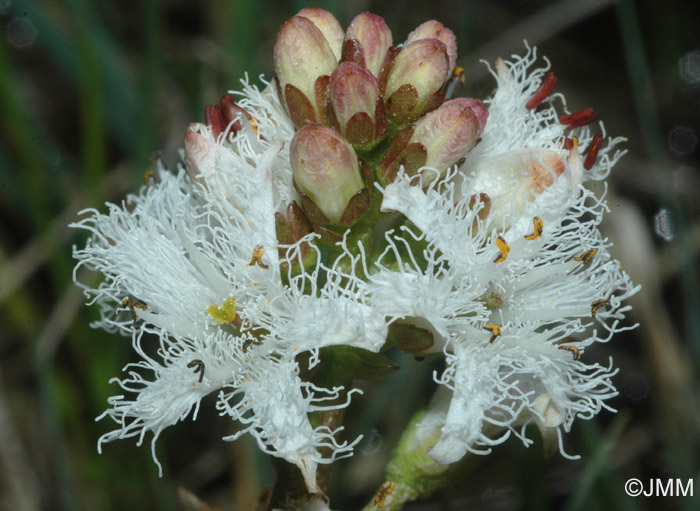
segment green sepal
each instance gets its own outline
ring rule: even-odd
[[[417,117],[414,112],[418,104],[419,96],[415,87],[411,84],[403,84],[395,91],[390,96],[385,103],[386,116],[390,123],[399,129],[409,124]]]
[[[412,324],[398,321],[391,324],[388,329],[387,342],[389,344],[396,345],[401,351],[411,354],[417,354],[430,348],[434,345],[434,337],[431,331],[425,328],[422,328]]]
[[[286,84],[284,94],[290,117],[296,127],[300,127],[307,124],[316,122],[316,117],[313,106],[310,101],[303,92],[296,87],[290,84]]]
[[[320,362],[312,375],[313,382],[323,386],[349,385],[353,380],[368,380],[373,381],[380,380],[394,373],[399,367],[386,356],[356,347],[341,345],[322,348],[319,352]]]
[[[368,211],[370,204],[370,191],[366,188],[362,188],[350,199],[337,225],[344,227],[350,227],[357,223],[364,215]]]

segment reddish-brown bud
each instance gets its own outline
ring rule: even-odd
[[[298,126],[308,123],[327,121],[327,90],[328,78],[337,65],[337,58],[323,34],[314,22],[303,16],[295,16],[284,23],[278,33],[274,48],[274,66],[282,98],[294,123]]]
[[[333,225],[350,225],[356,222],[364,213],[369,205],[369,193],[363,181],[358,160],[354,150],[342,136],[333,129],[313,123],[299,129],[292,140],[290,148],[290,161],[293,172],[295,186],[299,192],[305,211],[312,222]],[[356,201],[364,203],[365,199],[367,204],[361,214],[357,214]],[[348,218],[345,214],[349,208],[353,209],[353,218]]]
[[[297,15],[304,17],[312,21],[321,32],[328,43],[336,58],[340,59],[344,37],[344,33],[340,25],[334,16],[329,12],[319,8],[309,7],[301,10]]]
[[[436,39],[420,39],[404,46],[396,56],[389,72],[384,93],[386,110],[388,119],[395,125],[399,127],[405,126],[427,112],[439,106],[444,99],[439,91],[449,77],[449,60],[445,44]]]
[[[457,56],[457,44],[455,34],[441,23],[435,20],[430,20],[420,25],[410,33],[404,44],[408,44],[421,39],[428,39],[432,38],[440,40],[445,45],[449,61],[449,68],[448,75],[451,75],[455,67]]]
[[[383,63],[388,51],[392,44],[392,34],[384,19],[377,15],[367,12],[363,12],[353,19],[348,28],[345,37],[346,42],[354,40],[359,44],[359,49],[362,59],[362,64],[369,69],[375,77],[378,77]],[[352,44],[349,46],[353,48],[356,46]],[[358,52],[353,49],[354,54]],[[351,59],[357,62],[356,58]]]
[[[343,135],[357,150],[369,150],[378,144],[386,133],[386,123],[379,92],[377,80],[368,69],[364,68],[353,62],[342,62],[330,77],[330,98],[335,118]]]

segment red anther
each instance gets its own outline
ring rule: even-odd
[[[526,109],[530,110],[536,108],[546,99],[552,91],[557,83],[557,79],[554,73],[550,71],[547,74],[540,85],[526,105]]]
[[[565,150],[569,150],[573,149],[574,145],[573,140],[569,138],[564,138],[564,148]]]
[[[205,107],[205,123],[212,128],[213,136],[218,137],[222,133],[228,123],[224,118],[221,109],[221,105],[210,105]]]
[[[599,150],[602,143],[603,137],[601,133],[596,133],[591,143],[586,149],[583,154],[587,154],[586,158],[584,162],[584,167],[587,171],[591,169],[595,163],[596,158]]]
[[[589,124],[597,118],[597,114],[593,108],[587,108],[577,112],[559,117],[559,122],[568,126],[569,130]]]
[[[241,119],[241,114],[253,124],[255,121],[252,116],[244,109],[236,104],[232,97],[228,94],[223,96],[218,105],[212,105],[205,107],[205,123],[210,126],[215,137],[218,137],[228,126],[235,119]],[[230,134],[235,136],[242,128],[240,120],[236,120],[231,127]]]

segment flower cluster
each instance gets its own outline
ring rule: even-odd
[[[153,434],[152,446],[163,429],[196,414],[202,397],[217,393],[217,411],[240,422],[240,429],[226,441],[251,433],[263,451],[298,465],[310,491],[317,491],[316,466],[351,454],[356,441],[340,441],[339,430],[310,421],[310,413],[338,410],[349,405],[355,358],[372,357],[391,343],[408,353],[446,357],[446,369],[434,379],[442,387],[425,426],[440,432],[428,454],[440,464],[455,462],[468,452],[483,453],[513,432],[527,442],[523,429],[533,421],[547,431],[567,431],[576,417],[594,417],[616,393],[610,379],[615,369],[585,362],[584,350],[623,329],[624,300],[637,291],[597,229],[607,205],[583,183],[605,178],[621,155],[618,139],[608,139],[592,108],[569,114],[562,95],[553,93],[556,77],[546,68],[535,68],[536,51],[495,64],[496,93],[489,99],[448,98],[465,74],[457,65],[455,34],[435,20],[421,24],[397,47],[383,19],[367,12],[356,16],[345,32],[329,12],[306,8],[281,26],[274,48],[275,79],[262,90],[248,83],[205,111],[205,123],[192,123],[185,134],[184,165],[172,173],[160,165],[151,183],[105,213],[89,209],[75,226],[91,232],[86,247],[73,250],[79,265],[105,274],[98,288],[84,288],[87,297],[101,308],[99,327],[129,335],[141,361],[126,366],[126,376],[116,380],[125,393],[110,398],[106,415],[118,425],[98,442]],[[351,374],[339,386],[313,376],[326,363],[325,374]],[[323,357],[333,347],[353,348],[354,357]]]

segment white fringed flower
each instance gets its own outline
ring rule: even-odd
[[[317,285],[320,264],[297,275],[281,275],[281,262],[290,267],[301,258],[300,246],[315,236],[311,234],[287,248],[285,257],[279,258],[274,213],[288,202],[293,192],[287,144],[294,131],[272,87],[262,93],[245,83],[240,104],[254,116],[256,126],[240,118],[243,129],[233,136],[225,132],[216,140],[207,126],[194,124],[187,136],[196,137],[185,156],[189,166],[195,165],[195,185],[182,168],[176,175],[160,168],[157,183],[128,198],[120,207],[110,203],[108,215],[87,209],[85,218],[73,225],[91,232],[86,248],[73,250],[78,262],[74,275],[82,265],[105,274],[106,280],[95,289],[85,288],[85,294],[101,308],[101,319],[95,326],[132,335],[134,348],[143,361],[127,366],[128,374],[117,383],[130,394],[109,399],[112,408],[104,413],[120,426],[100,439],[100,443],[137,435],[141,444],[147,431],[154,432],[153,444],[163,429],[197,412],[202,397],[219,390],[217,409],[242,423],[244,428],[229,440],[250,432],[264,451],[297,464],[303,472],[310,491],[316,491],[315,466],[350,454],[353,444],[340,443],[327,427],[312,428],[308,412],[343,407],[349,403],[327,407],[326,402],[341,396],[342,388],[322,389],[300,379],[295,355],[310,350],[312,365],[318,361],[318,348],[343,343],[377,351],[387,335],[383,317],[366,305],[367,297],[336,288],[342,279],[328,279],[324,286]],[[321,457],[318,447],[330,448],[330,458]]]
[[[587,364],[580,357],[590,344],[608,341],[614,333],[627,329],[619,324],[628,308],[621,303],[638,290],[607,251],[609,244],[597,231],[606,207],[604,200],[582,186],[582,181],[604,178],[622,153],[614,147],[621,139],[608,140],[591,169],[585,170],[578,150],[594,140],[588,126],[567,132],[551,103],[535,110],[525,107],[548,69],[529,70],[536,58],[534,50],[510,63],[498,61],[495,74],[499,89],[488,103],[489,117],[481,143],[468,155],[462,169],[449,172],[445,180],[422,189],[420,174],[411,179],[403,173],[383,191],[382,211],[401,211],[413,224],[387,234],[388,249],[379,260],[369,283],[375,306],[383,308],[391,320],[409,320],[430,330],[447,359],[447,368],[435,380],[452,391],[451,401],[441,417],[441,436],[428,455],[440,463],[457,462],[466,452],[485,453],[514,433],[527,444],[523,428],[534,419],[543,427],[569,430],[575,417],[590,418],[606,407],[606,401],[617,394],[610,378],[615,372],[611,365]],[[568,150],[563,147],[564,138],[572,134],[579,139]]]

